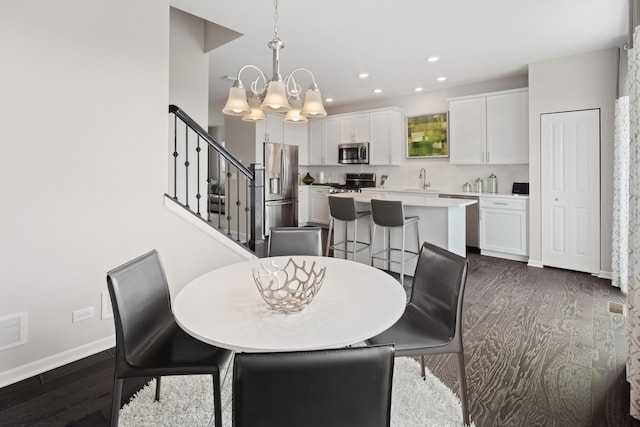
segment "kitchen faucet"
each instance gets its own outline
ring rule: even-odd
[[[422,189],[425,190],[430,187],[430,182],[426,182],[426,172],[425,168],[421,168],[420,174],[419,177],[422,181]]]

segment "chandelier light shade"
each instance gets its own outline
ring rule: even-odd
[[[252,112],[247,101],[246,93],[240,81],[237,79],[233,86],[230,89],[228,99],[223,111],[224,114],[239,116],[247,115]]]
[[[307,91],[305,96],[305,100],[300,114],[307,117],[325,117],[327,114],[324,108],[322,101],[320,92],[316,84],[314,82],[311,87]]]
[[[242,67],[239,71],[236,79],[230,90],[226,105],[222,110],[224,114],[240,116],[246,121],[257,121],[266,120],[265,112],[287,113],[285,121],[291,123],[301,123],[306,122],[308,117],[323,117],[327,115],[323,105],[321,95],[313,73],[305,68],[297,68],[283,78],[280,74],[279,63],[279,52],[284,46],[283,42],[278,38],[278,0],[274,0],[274,38],[267,45],[273,52],[273,73],[270,81],[266,76],[257,66],[249,64]],[[301,108],[300,101],[301,88],[294,79],[294,74],[302,71],[308,74],[312,81],[309,89],[306,93]],[[247,101],[247,95],[241,80],[241,73],[248,68],[256,70],[259,75],[251,84],[251,97]]]
[[[302,102],[297,94],[296,96],[290,99],[291,109],[287,113],[284,118],[284,122],[289,123],[303,123],[308,121],[307,117],[301,115]]]
[[[245,121],[255,122],[260,121],[266,121],[266,116],[264,112],[260,107],[261,102],[261,98],[254,94],[248,101],[248,105],[250,109],[250,113],[242,116],[242,120]]]

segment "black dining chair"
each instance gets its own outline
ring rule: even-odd
[[[213,391],[215,427],[222,427],[221,410],[220,370],[229,359],[232,352],[202,342],[183,331],[176,323],[170,305],[170,295],[167,280],[157,251],[153,250],[112,270],[107,273],[107,282],[114,313],[116,337],[116,354],[111,417],[111,426],[117,426],[122,395],[123,379],[131,377],[156,377],[156,388],[155,401],[160,400],[161,376],[174,375],[212,374],[213,379]]]
[[[461,401],[464,422],[469,425],[469,420],[462,332],[462,310],[468,263],[466,258],[429,243],[425,242],[421,248],[413,281],[411,297],[401,318],[387,330],[367,341],[368,344],[378,345],[388,343],[394,343],[396,356],[420,356],[422,376],[425,377],[424,355],[448,353],[457,353],[460,384]]]
[[[392,381],[394,360],[393,347],[389,345],[358,347],[311,351],[259,353],[239,353],[235,354],[232,391],[233,413],[233,427],[352,427],[356,426],[385,427],[390,426]]]
[[[270,235],[268,241],[268,256],[305,255],[318,256],[322,256],[322,227],[275,227],[270,229]]]

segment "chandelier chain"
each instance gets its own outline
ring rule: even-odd
[[[274,29],[275,39],[278,39],[278,0],[274,0]]]

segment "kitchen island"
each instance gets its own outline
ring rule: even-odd
[[[466,256],[466,236],[465,224],[466,206],[477,202],[473,200],[462,199],[440,198],[435,194],[417,195],[380,193],[368,191],[360,193],[344,193],[332,194],[331,196],[352,198],[356,200],[358,210],[371,210],[370,199],[391,200],[402,201],[405,208],[405,216],[419,216],[419,230],[420,246],[424,240],[462,256]],[[409,228],[406,239],[406,246],[408,250],[419,250],[415,242],[413,229]],[[402,231],[400,227],[391,233],[392,247],[401,247]],[[368,241],[368,230],[365,226],[358,226],[358,241]],[[334,227],[334,235],[343,236],[345,231],[343,222],[337,220]],[[361,251],[355,259],[360,262],[369,263],[369,251]],[[415,270],[417,259],[406,263],[405,271],[412,275]],[[379,232],[374,247],[374,251],[382,247],[382,234]],[[400,263],[391,263],[391,271],[399,272]],[[386,267],[381,263],[373,265],[382,268]],[[338,252],[340,257],[344,253]],[[399,253],[397,257],[399,261]]]

